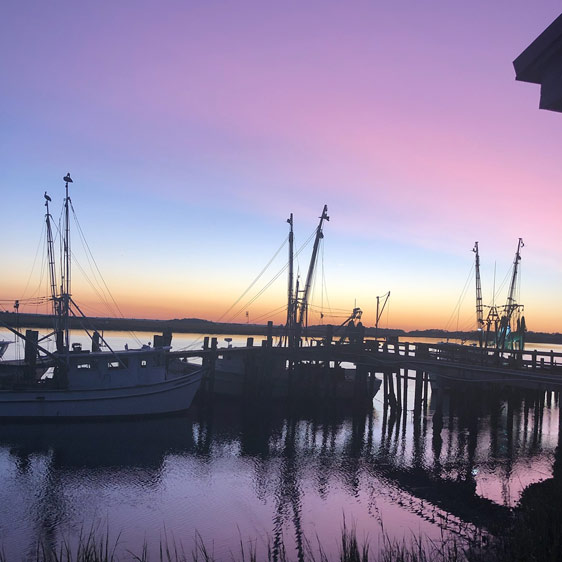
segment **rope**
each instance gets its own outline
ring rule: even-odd
[[[467,278],[456,305],[455,306],[447,323],[445,329],[448,330],[451,323],[456,313],[457,317],[457,329],[458,331],[458,326],[460,310],[462,303],[463,302],[467,292],[469,283],[471,281],[472,273],[474,269],[474,264],[472,264]]]
[[[243,305],[236,313],[229,317],[229,323],[237,317],[260,297],[289,267],[289,262],[286,262],[282,269],[278,271],[272,279],[252,298]],[[283,248],[288,240],[288,236],[283,243],[259,274],[250,285],[227,310],[221,316],[218,320],[219,322],[236,307],[239,303],[261,277]],[[309,237],[294,255],[294,259],[298,256],[316,235],[316,228]]]
[[[251,283],[247,288],[229,308],[221,316],[218,321],[220,322],[244,297],[257,282],[262,276],[286,244],[288,240],[288,235],[281,245],[266,265],[257,276]],[[281,274],[279,273],[276,278]]]
[[[78,264],[86,279],[94,291],[103,300],[110,311],[114,313],[103,291],[104,287],[120,318],[125,318],[110,290],[100,270],[88,244],[79,222],[73,206],[72,201],[70,201],[70,205],[72,212],[83,246],[86,251],[86,257],[95,280],[99,283],[96,277],[96,271],[103,285],[101,293],[96,289],[78,262]],[[128,332],[139,346],[141,343],[134,332]],[[95,271],[92,267],[92,262],[95,267]]]

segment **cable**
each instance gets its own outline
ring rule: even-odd
[[[288,261],[263,288],[252,298],[248,301],[234,314],[228,320],[230,323],[259,298],[287,269],[289,265]],[[288,241],[288,236],[268,263],[250,285],[227,310],[221,316],[218,320],[219,322],[236,307],[239,303],[261,277]],[[316,228],[305,242],[297,251],[294,255],[295,259],[310,242],[316,234]]]
[[[460,313],[460,308],[465,297],[467,292],[469,283],[471,279],[474,268],[474,264],[472,264],[467,278],[456,305],[455,306],[447,323],[445,329],[448,330],[451,323],[456,313],[457,315],[457,330],[458,328],[458,317]]]
[[[97,291],[86,274],[85,277],[92,287],[92,288],[102,299],[108,307],[109,310],[112,311],[111,307],[108,302],[103,292],[103,288],[104,288],[112,302],[120,317],[125,318],[110,290],[100,270],[88,244],[81,227],[71,201],[70,204],[75,222],[83,245],[86,251],[86,258],[89,264],[94,277],[97,282],[96,275],[96,270],[103,285],[101,294]],[[127,332],[140,346],[141,342],[134,332]],[[95,267],[95,271],[91,266],[92,261]],[[79,263],[78,265],[83,272],[83,270]]]

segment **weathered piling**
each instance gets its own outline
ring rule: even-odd
[[[388,404],[390,407],[392,413],[394,413],[397,407],[397,402],[395,393],[394,388],[393,378],[393,374],[392,370],[386,369],[385,372],[385,376],[387,380],[388,396],[387,395]]]
[[[35,375],[37,359],[37,349],[39,332],[35,330],[26,330],[25,339],[25,345],[24,354],[26,367],[25,372],[26,379],[34,379]]]
[[[401,375],[401,371],[399,367],[395,374],[396,380],[396,406],[399,413],[402,411],[402,394]]]
[[[433,432],[434,436],[440,436],[443,425],[443,390],[438,386],[433,392],[434,403],[435,405],[435,409],[432,420],[433,424]]]
[[[217,349],[218,339],[215,337],[211,339],[211,353],[209,358],[209,362],[208,389],[210,395],[214,394],[214,389],[216,369]]]
[[[244,397],[248,397],[252,394],[252,389],[255,388],[255,375],[256,371],[255,358],[256,356],[252,349],[254,342],[254,337],[248,337],[246,344],[247,349],[244,355]]]
[[[414,404],[414,417],[419,418],[421,414],[422,409],[423,391],[423,371],[416,371],[415,381]]]

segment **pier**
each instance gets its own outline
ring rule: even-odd
[[[408,381],[413,379],[419,400],[427,400],[429,384],[433,391],[475,385],[500,388],[517,388],[547,392],[559,392],[562,387],[562,354],[553,351],[521,350],[498,351],[494,349],[443,342],[432,344],[416,342],[402,342],[360,338],[350,343],[332,340],[328,326],[328,337],[316,340],[309,340],[308,344],[290,348],[274,345],[271,324],[268,335],[257,345],[251,336],[244,347],[219,347],[217,338],[205,338],[202,349],[170,352],[170,356],[186,360],[195,357],[201,358],[208,366],[207,389],[212,388],[216,360],[227,357],[236,357],[243,363],[250,390],[253,385],[267,386],[267,378],[272,366],[282,364],[293,370],[295,377],[308,370],[315,370],[318,382],[342,365],[352,365],[356,372],[356,394],[360,395],[375,376],[383,382],[383,392],[391,408],[401,409]]]

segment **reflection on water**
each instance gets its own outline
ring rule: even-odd
[[[212,409],[194,410],[186,417],[131,422],[0,425],[0,502],[14,507],[0,515],[0,538],[8,560],[34,553],[38,540],[54,546],[63,538],[70,542],[95,525],[119,542],[118,553],[140,552],[145,539],[156,558],[161,539],[181,543],[186,553],[193,551],[196,530],[218,559],[231,559],[249,539],[260,553],[269,546],[276,557],[283,545],[291,559],[303,560],[307,538],[315,545],[317,536],[327,554],[337,554],[343,518],[356,526],[359,537],[368,536],[376,550],[383,524],[385,531],[398,538],[420,533],[436,538],[444,531],[463,535],[506,516],[526,484],[550,477],[558,438],[558,405],[553,398],[513,391],[504,396],[470,389],[454,394],[428,394],[417,404],[414,383],[401,380],[401,410],[384,407],[382,393],[376,397],[374,411],[358,414],[318,411],[294,412],[230,403],[215,403]]]
[[[356,414],[344,411],[295,411],[226,402],[204,409],[192,408],[189,416],[141,421],[95,423],[0,425],[0,503],[11,508],[0,511],[0,545],[10,561],[34,554],[38,540],[54,546],[63,539],[75,544],[80,534],[98,525],[101,532],[109,531],[111,540],[119,540],[118,553],[140,552],[145,540],[156,560],[161,539],[181,544],[187,555],[193,551],[197,531],[218,560],[232,559],[249,540],[259,553],[270,547],[275,556],[284,545],[290,559],[303,559],[307,538],[314,546],[317,536],[327,554],[338,554],[343,518],[356,527],[359,539],[368,536],[376,550],[382,528],[393,537],[409,539],[413,532],[439,539],[442,531],[464,535],[506,517],[528,484],[551,477],[559,436],[559,406],[557,397],[513,390],[499,395],[489,389],[465,388],[456,393],[431,393],[431,387],[409,378],[392,378],[394,405],[382,386],[375,398],[373,411]],[[175,337],[176,347],[192,344],[193,335]],[[129,340],[129,335],[119,334],[121,346]]]

